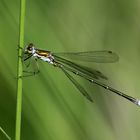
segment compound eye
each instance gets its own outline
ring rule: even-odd
[[[34,44],[30,43],[27,48],[28,51],[32,51],[33,47],[33,45]]]
[[[28,46],[27,49],[28,51],[32,51],[32,47]]]

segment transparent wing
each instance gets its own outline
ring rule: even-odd
[[[64,67],[63,70],[65,69],[81,77],[82,77],[90,82],[99,86],[107,90],[111,91],[111,92],[116,94],[122,97],[135,104],[139,106],[140,106],[140,100],[133,97],[125,94],[107,85],[97,80],[93,79],[92,79],[88,77],[82,73],[78,72],[77,74],[77,71],[74,70],[69,68],[64,65],[62,66]],[[76,82],[78,81],[73,81],[73,77],[68,78],[74,83],[77,88],[79,87],[75,84],[78,84]],[[81,90],[83,89],[79,89],[79,91]]]
[[[100,79],[101,78],[107,80],[107,77],[100,72],[100,71],[93,69],[83,66],[80,65],[65,59],[57,56],[55,56],[55,61],[59,63],[62,63],[66,65],[72,69],[82,73],[88,76],[89,77],[91,77],[95,79]]]
[[[68,58],[73,60],[84,61],[90,62],[105,63],[110,63],[115,62],[119,60],[119,58],[117,54],[111,51],[106,51],[106,50],[104,51],[93,51],[83,52],[65,53],[66,52],[62,53],[53,53],[53,54],[61,57]]]
[[[62,70],[69,79],[75,86],[80,92],[80,94],[81,92],[83,96],[84,95],[89,101],[93,102],[92,98],[91,98],[84,88],[72,77],[64,68],[61,68]]]

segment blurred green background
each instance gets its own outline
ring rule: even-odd
[[[111,50],[117,53],[120,58],[119,62],[111,64],[86,64],[91,67],[98,69],[106,75],[109,79],[109,81],[103,81],[113,87],[129,95],[140,98],[140,88],[139,84],[140,78],[139,74],[140,70],[140,65],[139,61],[140,57],[140,2],[137,0],[130,1],[130,0],[63,0],[31,0],[26,2],[25,36],[25,45],[32,41],[38,48],[49,50],[53,52],[72,52],[96,50]],[[139,129],[140,131],[140,109],[136,106],[124,99],[123,99],[85,81],[81,79],[78,80],[84,85],[95,101],[93,104],[84,98],[61,71],[47,64],[48,63],[39,62],[40,69],[41,73],[36,76],[24,78],[23,83],[22,127],[21,128],[21,140],[102,140],[138,140],[140,137]],[[17,58],[18,60],[17,49],[19,34],[19,18],[20,4],[18,0],[13,1],[7,0],[0,0],[0,125],[14,140],[15,130],[16,93]],[[6,139],[0,131],[0,140],[6,140]]]

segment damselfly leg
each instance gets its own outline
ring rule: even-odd
[[[23,61],[23,70],[24,68],[23,73],[24,73],[23,77],[35,76],[35,75],[39,74],[40,70],[39,71],[39,66],[37,60],[37,58],[33,57],[32,54],[28,54],[24,53],[22,61]]]

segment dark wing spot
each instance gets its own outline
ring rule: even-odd
[[[112,51],[108,51],[108,53],[112,54]]]

